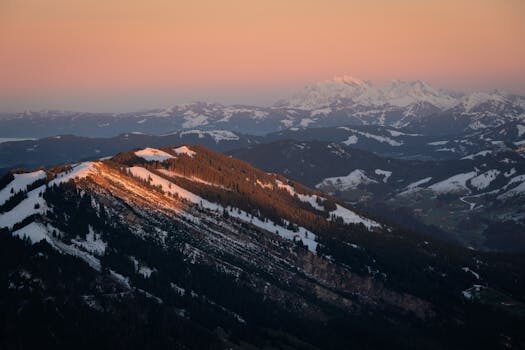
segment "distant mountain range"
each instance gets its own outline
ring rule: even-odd
[[[113,155],[126,150],[142,147],[160,147],[172,144],[199,144],[218,151],[223,151],[246,147],[253,143],[260,142],[261,137],[240,134],[224,130],[212,130],[208,131],[194,130],[188,130],[160,136],[137,133],[127,133],[112,137],[104,138],[100,137],[96,138],[83,137],[71,135],[60,135],[34,140],[13,141],[0,143],[0,168],[7,168],[18,167],[33,168],[41,166],[51,166],[66,163],[97,159]]]
[[[369,81],[365,81],[349,76],[336,77],[331,80],[323,81],[306,87],[302,90],[292,95],[289,99],[278,102],[277,105],[307,110],[317,109],[340,103],[350,103],[365,106],[389,106],[406,107],[418,103],[428,103],[440,109],[446,109],[458,104],[463,95],[455,92],[441,89],[436,89],[424,82],[420,81],[405,81],[395,80],[382,87],[376,86]]]
[[[117,114],[50,111],[15,113],[4,113],[0,115],[0,137],[44,137],[62,134],[96,137],[106,137],[133,132],[161,135],[170,132],[195,129],[210,130],[220,129],[249,134],[260,135],[289,129],[293,130],[308,127],[324,127],[350,125],[376,125],[402,128],[426,135],[438,135],[451,134],[499,126],[511,121],[525,119],[525,97],[500,91],[461,93],[435,88],[424,82],[394,81],[382,87],[347,76],[343,76],[309,86],[270,107],[263,107],[236,105],[232,106],[200,102],[138,112]]]
[[[174,144],[198,144],[220,152],[244,148],[252,145],[284,140],[336,142],[347,148],[365,150],[384,157],[421,160],[450,160],[476,156],[476,154],[491,153],[497,154],[504,151],[514,151],[522,155],[525,150],[525,121],[511,121],[500,126],[442,136],[417,134],[405,129],[398,129],[376,125],[371,125],[292,129],[268,134],[263,136],[244,134],[227,130],[187,130],[161,135],[150,135],[136,132],[123,134],[113,137],[83,137],[71,135],[60,135],[38,139],[0,142],[0,168],[52,166],[57,164],[102,158],[133,148],[150,146],[159,147]]]

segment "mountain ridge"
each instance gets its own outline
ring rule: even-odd
[[[277,105],[309,110],[322,108],[335,104],[340,100],[342,101],[347,100],[357,104],[381,106],[386,105],[390,105],[400,107],[405,107],[411,104],[419,102],[424,102],[431,103],[441,109],[449,108],[460,102],[456,100],[463,94],[442,89],[436,89],[425,82],[418,80],[413,81],[393,80],[381,86],[377,86],[368,81],[364,81],[350,76],[339,76],[332,79],[316,83],[308,86],[294,94],[290,100],[283,100]]]
[[[400,128],[409,128],[415,132],[427,134],[448,134],[497,126],[525,118],[525,97],[502,91],[461,93],[435,88],[423,81],[393,81],[380,88],[368,82],[345,76],[310,85],[270,107],[265,107],[199,102],[175,105],[167,108],[156,108],[138,112],[120,113],[90,113],[47,110],[42,112],[0,113],[0,137],[42,137],[63,134],[106,137],[124,133],[139,132],[159,135],[186,130],[225,130],[261,136],[268,133],[299,128],[352,125],[379,125]]]

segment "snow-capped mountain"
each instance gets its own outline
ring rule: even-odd
[[[344,349],[361,344],[365,348],[401,348],[431,344],[436,348],[462,348],[462,344],[496,346],[521,343],[523,322],[512,315],[521,310],[520,298],[525,275],[515,256],[491,254],[453,247],[428,237],[406,231],[374,218],[335,198],[279,175],[261,171],[242,161],[195,146],[172,146],[160,148],[148,147],[125,152],[108,159],[28,172],[10,174],[0,180],[0,276],[4,286],[0,295],[2,315],[11,321],[2,327],[2,342],[19,347],[58,347],[75,343],[76,348],[153,346],[195,349],[250,348]],[[496,318],[500,321],[478,341],[480,323]],[[390,181],[388,172],[376,172],[386,182]],[[21,334],[31,328],[31,337]],[[443,331],[454,336],[442,337]]]
[[[348,76],[337,77],[331,80],[320,82],[306,87],[302,90],[296,93],[289,99],[278,102],[276,106],[294,108],[305,110],[313,110],[334,105],[332,104],[343,103],[350,101],[354,103],[365,105],[383,105],[380,91],[373,86],[370,82],[361,80]]]
[[[294,127],[315,126],[324,126],[341,125],[341,120],[346,120],[348,124],[368,125],[372,124],[396,127],[404,127],[423,134],[454,134],[460,131],[473,130],[502,125],[510,121],[521,120],[525,117],[524,101],[523,97],[502,91],[464,93],[435,88],[422,81],[406,81],[394,80],[383,86],[378,86],[347,76],[343,76],[308,86],[293,95],[289,99],[280,101],[277,105],[281,107],[296,108],[300,110],[311,111],[309,116],[294,124]]]
[[[451,107],[458,103],[457,94],[444,90],[438,90],[426,83],[421,81],[407,81],[395,80],[390,82],[384,86],[375,86],[370,82],[361,80],[348,76],[342,76],[308,86],[296,93],[289,99],[281,101],[278,105],[293,108],[308,110],[318,109],[343,103],[350,103],[367,106],[378,106],[389,105],[399,107],[406,107],[412,104],[420,102],[427,102],[439,108],[444,109]]]
[[[435,106],[441,109],[445,109],[454,106],[457,102],[457,98],[458,94],[453,92],[442,89],[437,89],[422,81],[406,81],[394,80],[387,84],[386,86],[379,88],[383,97],[387,104],[391,104],[395,106],[406,107],[418,103],[427,103]]]

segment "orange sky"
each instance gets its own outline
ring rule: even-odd
[[[347,74],[380,83],[390,79],[423,79],[442,87],[461,88],[502,88],[525,93],[525,0],[195,0],[104,0],[0,0],[0,102],[5,110],[52,107],[97,110],[131,110],[137,108],[207,98],[229,102],[266,102],[307,83],[337,75]]]

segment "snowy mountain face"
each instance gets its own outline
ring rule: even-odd
[[[392,81],[380,90],[386,102],[393,105],[403,107],[418,103],[428,103],[442,109],[446,109],[453,106],[458,102],[453,93],[445,90],[439,90],[434,88],[425,82],[419,81],[408,82],[404,81]]]
[[[383,86],[378,86],[349,77],[340,77],[309,86],[300,91],[287,100],[280,101],[277,106],[312,111],[308,121],[309,126],[325,126],[336,125],[342,119],[346,119],[346,124],[369,125],[379,125],[408,128],[419,133],[444,135],[502,125],[508,122],[524,119],[523,98],[502,91],[461,93],[435,88],[422,81],[393,81]]]
[[[381,106],[388,105],[398,107],[406,107],[419,102],[427,102],[441,109],[449,108],[457,104],[458,102],[453,93],[448,91],[435,89],[426,83],[421,81],[393,81],[382,87],[378,87],[369,82],[365,82],[348,76],[343,76],[309,86],[300,91],[287,100],[281,102],[279,105],[289,107],[310,110],[322,108],[332,105],[336,105],[342,102],[350,102],[354,104],[368,106]]]
[[[305,110],[314,110],[333,105],[339,103],[349,101],[364,105],[381,105],[381,93],[369,82],[362,81],[348,76],[334,78],[333,80],[321,82],[306,87],[292,96],[289,100],[285,100],[278,103],[278,106],[284,107],[295,108]]]
[[[0,295],[3,315],[10,320],[11,331],[1,340],[10,345],[57,346],[65,342],[83,348],[91,346],[135,347],[144,343],[193,349],[210,348],[277,347],[346,349],[350,346],[404,348],[409,344],[432,344],[439,348],[462,348],[456,344],[482,345],[475,338],[482,320],[497,318],[503,321],[482,339],[484,345],[499,346],[502,333],[506,344],[520,344],[522,321],[511,318],[508,307],[485,307],[485,296],[497,295],[496,304],[503,298],[518,311],[524,275],[514,257],[453,248],[424,236],[406,232],[365,214],[335,198],[278,175],[261,171],[242,161],[195,146],[143,147],[106,159],[28,173],[10,174],[0,180],[0,258],[0,274],[5,286]],[[391,182],[396,174],[385,167],[374,173],[382,184]],[[20,329],[31,329],[34,320],[46,319],[46,327],[36,327],[31,337],[21,337]],[[381,329],[381,337],[362,329]],[[443,340],[442,331],[455,335]],[[345,152],[335,146],[333,153]]]

